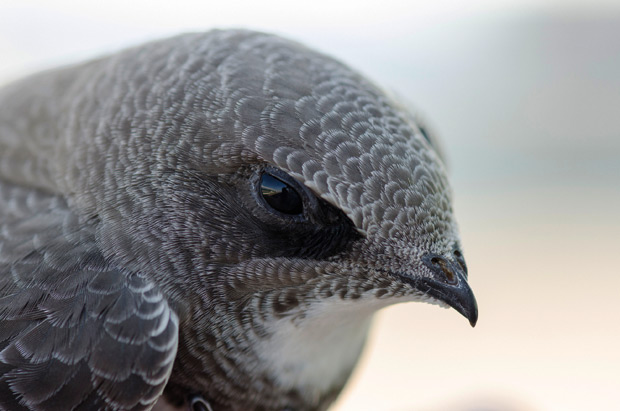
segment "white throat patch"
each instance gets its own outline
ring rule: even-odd
[[[303,317],[293,313],[289,316],[276,320],[266,325],[268,331],[272,334],[271,338],[262,340],[256,348],[261,361],[267,365],[266,369],[283,388],[296,388],[311,400],[317,400],[323,394],[344,383],[358,359],[364,345],[373,314],[383,307],[399,302],[392,299],[380,300],[373,296],[356,300],[342,300],[336,297],[317,302],[307,309]],[[401,300],[410,302],[410,297]]]

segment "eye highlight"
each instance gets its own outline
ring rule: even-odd
[[[289,215],[300,215],[303,211],[303,202],[301,197],[297,191],[290,185],[278,178],[268,173],[263,173],[260,182],[260,193],[266,204],[278,212]]]

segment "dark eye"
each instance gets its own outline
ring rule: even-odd
[[[301,197],[293,187],[273,175],[267,173],[263,173],[260,183],[260,189],[262,197],[269,206],[279,212],[290,215],[297,215],[303,213],[303,202]]]

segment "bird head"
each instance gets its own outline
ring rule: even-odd
[[[245,285],[235,287],[252,293],[268,288],[317,283],[305,296],[300,291],[294,299],[310,301],[323,295],[346,299],[419,300],[451,306],[466,317],[473,326],[477,319],[477,304],[467,281],[467,270],[451,205],[451,193],[444,164],[433,142],[408,113],[368,80],[339,62],[290,41],[271,36],[235,32],[222,34],[228,55],[218,64],[216,76],[194,82],[192,90],[205,90],[203,96],[192,94],[192,101],[200,101],[201,110],[179,120],[180,142],[175,139],[175,149],[189,172],[173,168],[166,194],[177,205],[171,217],[181,226],[187,226],[186,204],[196,205],[192,227],[203,227],[198,237],[206,270],[218,278],[242,278]],[[217,55],[217,49],[205,53]],[[291,275],[285,282],[287,268]]]
[[[105,250],[126,266],[159,273],[161,283],[176,287],[170,294],[180,296],[190,283],[192,290],[213,289],[210,283],[231,285],[233,295],[314,283],[305,296],[300,290],[296,299],[318,299],[322,294],[354,299],[363,296],[390,302],[390,296],[451,306],[475,324],[477,317],[476,301],[467,283],[467,272],[451,204],[451,193],[442,159],[425,130],[401,106],[368,80],[336,60],[279,37],[246,31],[218,31],[207,34],[186,35],[123,52],[90,71],[82,69],[73,86],[84,91],[70,102],[76,114],[68,117],[63,182],[79,208],[101,220],[99,238]]]

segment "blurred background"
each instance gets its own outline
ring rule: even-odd
[[[337,57],[415,104],[440,134],[449,157],[456,208],[472,285],[478,300],[481,317],[475,330],[457,312],[419,304],[398,305],[379,313],[361,364],[334,410],[510,411],[533,410],[620,410],[620,3],[616,0],[533,0],[311,1],[118,1],[94,2],[70,1],[0,0],[0,84],[41,69],[81,60],[156,38],[215,27],[246,27],[283,34]]]

